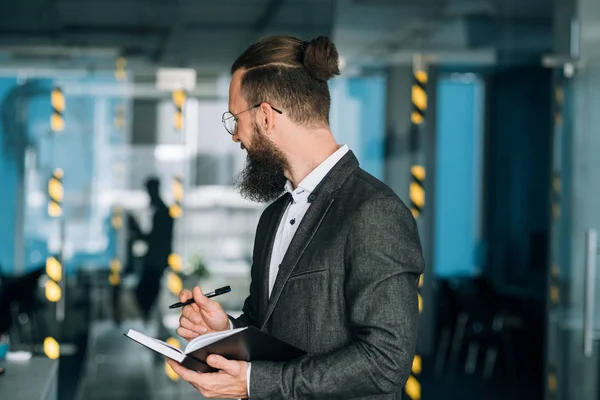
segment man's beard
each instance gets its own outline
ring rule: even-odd
[[[272,201],[279,197],[283,192],[285,187],[286,179],[283,172],[288,169],[288,163],[285,157],[261,132],[257,124],[253,124],[253,135],[251,148],[247,148],[247,155],[245,167],[238,176],[234,184],[242,196],[249,200],[264,203]]]

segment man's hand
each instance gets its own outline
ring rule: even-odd
[[[228,330],[230,326],[228,316],[223,310],[220,304],[205,297],[199,287],[194,287],[193,293],[188,290],[183,290],[179,295],[179,302],[185,302],[193,297],[195,302],[184,307],[179,321],[180,325],[176,332],[186,340],[191,340],[203,334],[211,332]]]
[[[248,397],[247,388],[247,374],[248,363],[243,361],[236,361],[228,360],[218,355],[212,354],[206,360],[208,365],[219,370],[217,373],[199,373],[186,368],[171,359],[167,359],[167,362],[180,377],[194,386],[205,398],[226,398],[243,399]]]

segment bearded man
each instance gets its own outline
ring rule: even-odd
[[[249,363],[210,355],[206,361],[220,372],[200,373],[186,369],[173,361],[168,361],[177,373],[197,388],[205,397],[275,399],[321,398],[326,399],[368,398],[373,399],[400,399],[402,389],[410,373],[415,350],[418,322],[418,279],[425,269],[416,225],[411,213],[390,188],[360,168],[357,158],[346,145],[338,146],[329,126],[330,96],[327,80],[339,74],[337,49],[327,37],[319,37],[307,43],[290,35],[265,38],[251,46],[233,63],[229,97],[229,111],[222,116],[225,128],[247,153],[247,163],[237,185],[243,195],[253,200],[271,203],[262,214],[256,232],[249,294],[239,318],[229,317],[217,302],[206,298],[198,288],[180,293],[180,302],[194,297],[195,303],[183,308],[178,334],[189,340],[205,333],[252,325],[305,351],[307,355],[288,362],[253,361]]]

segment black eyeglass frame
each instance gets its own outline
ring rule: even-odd
[[[233,114],[229,111],[224,112],[222,116],[222,122],[225,129],[229,134],[233,136],[237,127],[237,116],[238,116],[243,113],[257,108],[261,106],[264,102],[261,102],[247,109],[235,114]],[[230,118],[234,118],[236,123],[235,127],[232,132],[227,128],[226,121],[232,119]],[[269,104],[270,107],[276,112],[280,114],[284,113],[280,110],[274,107]]]

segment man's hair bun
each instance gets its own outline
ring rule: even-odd
[[[303,64],[307,71],[316,79],[322,81],[327,81],[334,76],[340,74],[339,65],[339,58],[337,50],[333,42],[328,37],[320,36],[307,43],[303,42],[304,51],[303,60]]]

